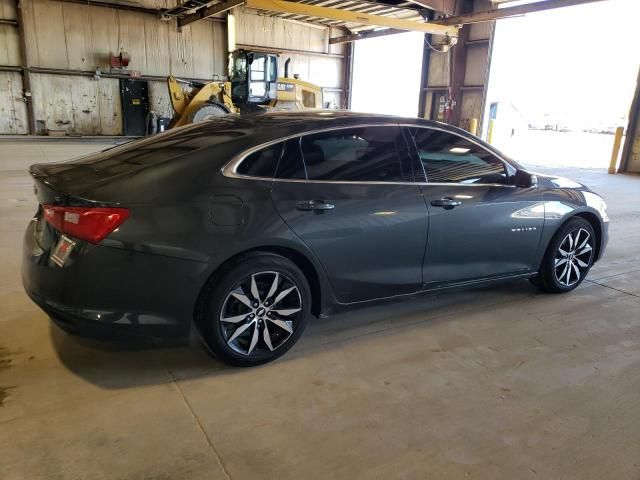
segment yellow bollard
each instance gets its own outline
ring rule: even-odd
[[[478,119],[476,118],[472,118],[470,119],[469,128],[469,132],[474,135],[477,136],[478,123]]]
[[[494,119],[490,119],[489,122],[487,136],[487,142],[490,144],[494,143],[493,142],[493,136],[495,121]]]
[[[609,174],[615,174],[616,170],[617,162],[621,144],[622,137],[624,132],[624,127],[617,127],[615,135],[613,148],[611,157],[610,164],[608,171]]]

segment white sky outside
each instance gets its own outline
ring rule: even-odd
[[[418,101],[421,75],[423,34],[418,32],[406,33],[362,40],[354,42],[353,88],[351,109],[354,111],[415,117],[418,113]]]
[[[512,103],[530,123],[545,123],[560,124],[575,129],[599,126],[626,125],[626,119],[634,90],[640,62],[640,36],[636,22],[640,15],[640,0],[607,0],[607,1],[530,14],[526,16],[497,21],[487,105],[496,100]]]

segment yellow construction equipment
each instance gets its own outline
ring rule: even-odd
[[[172,76],[168,77],[168,86],[172,104],[175,113],[168,128],[185,125],[233,113],[243,114],[264,110],[291,110],[323,108],[322,87],[300,80],[296,75],[289,79],[288,70],[289,58],[285,63],[285,77],[278,77],[278,54],[243,50],[237,50],[230,55],[229,81],[204,83],[181,80]]]

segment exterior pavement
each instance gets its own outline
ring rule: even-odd
[[[0,475],[2,479],[291,479],[450,478],[639,479],[640,471],[640,177],[608,175],[601,170],[551,170],[587,183],[607,199],[612,222],[609,251],[578,290],[563,296],[541,294],[526,281],[501,286],[420,298],[343,314],[313,323],[292,351],[275,363],[252,369],[231,369],[210,358],[197,344],[166,346],[102,344],[71,337],[58,330],[23,293],[19,273],[21,236],[36,206],[26,168],[32,162],[60,160],[104,147],[96,143],[0,142]]]

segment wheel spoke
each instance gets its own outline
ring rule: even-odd
[[[296,289],[295,285],[294,287],[291,287],[279,293],[278,295],[273,302],[273,305],[277,304],[279,302],[283,299],[292,291]]]
[[[243,320],[246,319],[248,314],[243,314],[241,315],[236,316],[232,317],[222,318],[221,319],[222,322],[233,323],[238,323]]]
[[[558,279],[562,284],[563,282],[563,278],[564,278],[568,271],[569,263],[566,263],[563,270],[561,274],[558,278]]]
[[[291,325],[287,322],[282,320],[276,319],[270,319],[268,320],[283,329],[289,333],[293,333],[293,330]]]
[[[586,235],[586,237],[584,241],[576,248],[578,250],[584,247],[587,242],[588,242],[590,238],[590,234],[585,230],[581,230],[581,231],[585,231]]]
[[[234,340],[249,328],[253,323],[246,323],[238,328],[229,339],[227,343],[231,343]]]
[[[574,246],[576,249],[580,242],[580,236],[583,230],[581,229],[575,234],[574,241]]]
[[[247,354],[250,354],[256,346],[258,339],[259,332],[258,331],[258,327],[257,323],[254,323],[254,329],[251,341]]]
[[[568,286],[571,282],[571,275],[573,275],[573,262],[568,262],[569,268],[567,272],[567,284]]]
[[[271,311],[283,316],[288,316],[298,312],[302,309],[300,308],[292,308],[292,309],[272,310]]]
[[[571,233],[570,232],[568,236],[569,244],[569,250],[573,250],[574,242],[574,240]]]
[[[262,302],[261,301],[255,278],[255,274],[251,274],[251,293],[255,301],[260,302]]]
[[[268,328],[268,322],[265,322],[264,325],[263,335],[263,339],[268,348],[272,351],[274,350],[273,346],[272,346],[270,334]]]
[[[576,275],[576,279],[577,281],[580,277],[580,272],[576,264],[572,262],[571,265],[572,266],[574,271]]]
[[[576,254],[578,256],[584,255],[584,254],[589,252],[593,249],[592,248],[591,246],[587,244],[583,249]]]
[[[267,294],[265,298],[265,300],[271,298],[272,294],[273,296],[277,290],[278,283],[279,279],[279,273],[276,272],[274,278],[273,282],[268,293]]]
[[[556,268],[562,265],[567,262],[567,258],[562,258],[560,259],[556,258],[555,260],[555,264]]]
[[[558,250],[560,254],[564,257],[568,257],[568,255],[569,255],[567,251],[566,251],[561,248],[558,249],[560,250]]]
[[[245,294],[241,294],[236,292],[232,292],[231,295],[242,303],[250,308],[253,308],[252,303],[249,298]]]
[[[580,258],[575,257],[575,260],[579,266],[583,268],[587,268],[588,266],[588,264],[579,259]]]

